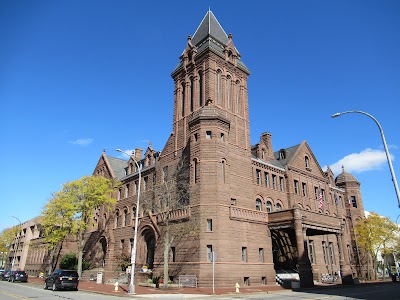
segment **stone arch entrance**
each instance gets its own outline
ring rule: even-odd
[[[352,284],[352,276],[347,251],[342,250],[346,249],[343,234],[343,229],[339,218],[335,216],[322,215],[322,214],[301,209],[298,205],[292,209],[269,214],[269,228],[270,229],[274,255],[273,255],[275,270],[280,267],[291,269],[294,263],[299,274],[301,286],[306,287],[313,286],[313,280],[318,279],[322,272],[325,272],[328,252],[322,254],[324,248],[329,246],[330,256],[333,258],[329,258],[330,263],[329,272],[333,274],[337,272],[341,273],[342,284]],[[318,254],[315,250],[316,246],[321,249]]]
[[[296,270],[298,261],[297,252],[296,241],[294,236],[294,232],[290,227],[285,229],[272,229],[271,232],[272,247],[273,255],[273,261],[275,270]]]
[[[100,241],[99,241],[101,245],[102,253],[102,267],[106,266],[105,265],[107,249],[107,241],[105,237],[103,237],[105,236],[101,237]]]
[[[145,227],[142,232],[142,236],[145,243],[145,255],[146,259],[145,262],[149,269],[153,269],[154,265],[155,250],[156,242],[156,237],[154,229],[150,227]]]

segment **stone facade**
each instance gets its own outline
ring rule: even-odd
[[[364,217],[359,181],[344,171],[335,179],[331,170],[323,171],[307,142],[277,151],[273,151],[271,134],[267,132],[261,135],[259,143],[251,147],[248,105],[247,79],[250,74],[233,42],[232,35],[227,35],[210,10],[193,36],[189,36],[186,47],[172,76],[174,83],[174,110],[171,134],[162,151],[155,151],[150,144],[144,153],[141,149],[136,149],[134,156],[125,161],[103,153],[93,174],[118,179],[122,182],[115,211],[98,212],[99,219],[93,232],[102,232],[104,266],[108,276],[115,275],[119,267],[121,255],[130,256],[133,243],[139,174],[141,179],[136,269],[136,281],[144,281],[148,275],[139,271],[144,264],[156,274],[163,275],[164,245],[167,228],[171,240],[169,246],[169,277],[176,282],[180,275],[197,275],[199,285],[208,286],[212,284],[212,252],[215,256],[215,280],[219,286],[233,286],[236,282],[246,285],[275,284],[277,270],[295,270],[299,272],[302,286],[310,286],[324,274],[341,274],[343,283],[351,283],[357,272],[357,257],[354,251],[354,237],[353,226],[358,218]]]
[[[312,286],[315,280],[321,280],[322,274],[341,274],[342,283],[350,284],[360,271],[360,255],[356,255],[353,227],[357,219],[365,218],[359,182],[344,170],[336,179],[331,170],[323,171],[307,142],[274,151],[270,132],[263,133],[256,145],[250,145],[249,105],[247,81],[250,74],[233,42],[232,34],[227,35],[211,11],[208,11],[193,37],[189,36],[186,47],[175,70],[171,74],[174,81],[174,112],[172,118],[172,132],[161,151],[154,150],[151,144],[144,152],[137,148],[128,161],[110,156],[104,150],[92,174],[115,179],[122,183],[116,193],[118,202],[112,211],[101,207],[94,213],[85,248],[85,259],[92,262],[92,268],[105,271],[105,281],[122,275],[130,262],[135,232],[135,217],[138,208],[137,248],[135,282],[146,281],[150,274],[163,276],[165,251],[167,247],[169,278],[177,283],[180,275],[196,275],[200,286],[212,286],[213,254],[215,265],[215,283],[220,286],[275,284],[278,272],[299,272],[301,286]]]

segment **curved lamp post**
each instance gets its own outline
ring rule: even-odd
[[[373,119],[379,128],[384,147],[392,178],[398,202],[399,209],[400,207],[400,194],[397,182],[393,168],[390,158],[388,149],[384,135],[383,130],[380,124],[376,118],[369,114],[365,112],[356,110],[350,110],[352,111],[347,111],[339,113],[336,113],[331,116],[333,118],[340,116],[344,114],[352,113],[356,113],[363,114]]]
[[[19,246],[20,236],[17,240],[16,250],[15,248],[14,253],[11,269],[12,270],[14,269],[15,261],[17,257],[17,253]],[[19,233],[21,234],[22,225],[20,220],[18,220],[20,219],[14,216],[11,217],[15,218],[19,223]]]
[[[135,271],[136,259],[137,245],[138,223],[139,209],[140,197],[141,175],[141,170],[137,161],[133,155],[131,155],[120,149],[114,149],[118,152],[120,152],[125,154],[131,157],[134,161],[138,171],[139,177],[138,189],[137,198],[136,209],[135,220],[135,224],[134,237],[133,246],[131,254],[131,276],[128,290],[128,294],[135,294],[135,281],[134,283]]]

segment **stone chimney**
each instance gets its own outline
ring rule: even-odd
[[[135,154],[135,159],[138,161],[142,160],[142,158],[143,150],[140,148],[136,148],[134,152]]]
[[[268,159],[272,159],[274,158],[273,154],[272,141],[272,135],[268,132],[266,132],[261,134],[261,141],[265,144],[266,148],[266,158]]]

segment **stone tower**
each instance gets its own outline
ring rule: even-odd
[[[200,229],[198,239],[193,242],[198,250],[198,256],[192,256],[193,270],[197,270],[200,278],[204,281],[211,280],[211,270],[212,252],[216,253],[219,272],[219,282],[224,285],[231,285],[236,282],[273,284],[275,280],[273,266],[270,252],[271,244],[267,223],[267,212],[255,212],[250,139],[247,84],[249,72],[233,42],[232,35],[225,32],[212,12],[208,11],[193,36],[189,36],[178,65],[171,75],[174,81],[174,108],[172,133],[159,159],[162,165],[173,164],[185,157],[190,163],[190,201],[192,222]],[[233,266],[241,271],[236,273],[231,271]]]

